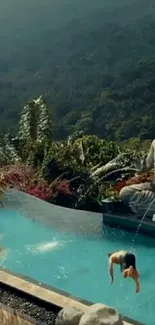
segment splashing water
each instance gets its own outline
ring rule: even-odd
[[[58,241],[50,241],[52,242],[48,242],[40,243],[36,245],[29,246],[27,247],[28,251],[31,251],[33,253],[43,253],[48,252],[54,250],[59,247],[63,245]]]
[[[132,240],[131,249],[132,252],[134,249],[135,242],[138,235],[140,229],[144,220],[146,219],[144,218],[148,215],[147,214],[151,208],[153,204],[155,201],[155,199],[153,199],[149,205],[143,216],[138,225],[136,231]]]

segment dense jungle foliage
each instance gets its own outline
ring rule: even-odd
[[[26,102],[43,94],[49,104],[52,118],[52,135],[53,139],[61,140],[66,139],[70,135],[83,130],[86,135],[94,134],[107,140],[123,141],[131,137],[138,137],[142,139],[154,138],[155,123],[155,0],[93,0],[87,1],[49,0],[25,1],[14,0],[11,5],[9,0],[0,2],[0,37],[1,41],[0,62],[0,111],[1,117],[0,124],[2,131],[16,134],[20,110]]]
[[[51,135],[52,125],[48,106],[43,97],[28,102],[22,109],[17,135],[13,138],[8,134],[4,135],[0,134],[0,194],[4,194],[7,188],[15,188],[52,203],[67,207],[99,212],[101,209],[102,201],[108,197],[119,198],[119,192],[122,187],[128,184],[143,182],[152,179],[153,174],[142,175],[138,175],[137,165],[134,161],[139,161],[146,155],[151,143],[150,139],[143,141],[139,138],[131,138],[128,140],[120,142],[109,141],[101,139],[94,135],[84,135],[84,131],[74,133],[64,141],[54,141]]]

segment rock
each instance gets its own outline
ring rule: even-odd
[[[109,307],[102,304],[94,304],[96,305],[92,305],[88,310],[81,318],[79,325],[123,325],[123,321],[122,321],[121,317],[114,308]]]
[[[59,313],[56,319],[55,325],[79,325],[80,320],[84,312],[78,308],[70,307],[62,309]]]

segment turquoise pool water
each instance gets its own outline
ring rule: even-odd
[[[141,293],[136,295],[134,283],[129,279],[122,279],[120,274],[119,267],[115,267],[115,282],[111,286],[107,268],[107,256],[108,252],[121,249],[130,249],[133,234],[122,231],[106,229],[101,233],[92,238],[85,236],[61,231],[57,231],[50,226],[40,224],[13,211],[0,209],[0,238],[1,242],[0,246],[7,248],[7,254],[1,261],[1,266],[5,267],[11,271],[25,275],[47,284],[68,292],[78,297],[96,302],[102,302],[116,307],[123,314],[134,319],[141,321],[145,324],[150,325],[154,325],[155,287],[155,273],[153,265],[155,265],[155,240],[142,236],[138,236],[136,243],[137,264],[141,278]]]

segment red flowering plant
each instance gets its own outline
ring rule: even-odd
[[[50,187],[52,190],[53,194],[57,195],[58,194],[71,195],[72,193],[72,192],[69,181],[66,179],[62,179],[64,180],[57,180],[53,182],[50,186]]]
[[[140,175],[137,175],[132,177],[127,180],[122,179],[117,182],[114,183],[112,187],[114,192],[119,194],[120,191],[123,187],[128,186],[135,184],[145,183],[146,182],[150,182],[152,181],[154,176],[152,172],[147,172],[149,173],[144,173]]]
[[[12,188],[16,188],[18,189],[26,192],[29,186],[37,176],[36,173],[36,172],[33,168],[26,165],[17,163],[18,164],[12,165],[7,165],[0,168],[0,174],[2,174],[5,181],[8,187]]]
[[[152,172],[146,172],[148,173],[144,173],[133,177],[128,180],[127,179],[126,185],[138,184],[147,182],[151,182],[154,178],[154,173]]]
[[[25,164],[17,164],[13,165],[10,165],[4,166],[0,168],[0,174],[2,174],[5,182],[9,188],[15,188],[42,199],[47,200],[50,195],[49,185],[42,179],[38,176],[37,171],[33,168]]]
[[[0,168],[0,174],[4,175],[3,176],[3,179],[8,188],[15,188],[17,189],[25,192],[36,197],[49,202],[53,202],[56,197],[68,196],[72,195],[72,192],[69,181],[65,180],[67,179],[62,180],[56,179],[50,186],[44,179],[39,176],[39,174],[36,169],[27,165],[23,164],[18,164],[14,165],[8,165]]]
[[[45,188],[47,187],[42,187],[38,185],[34,186],[35,187],[31,186],[32,187],[28,189],[27,193],[38,198],[46,201],[50,201],[52,193],[51,192],[51,191],[49,187]]]
[[[50,185],[51,193],[51,198],[50,202],[55,204],[67,207],[72,207],[73,204],[75,199],[75,195],[70,185],[70,182],[66,179],[62,179],[64,180],[57,179]]]
[[[123,180],[120,180],[116,183],[113,185],[113,190],[117,192],[121,192],[119,191],[128,184],[127,183],[126,181],[122,179]]]

